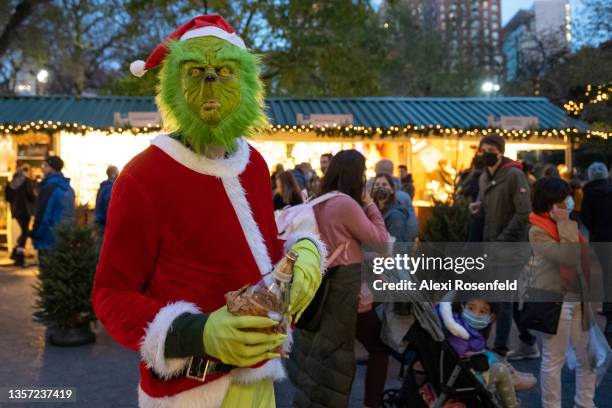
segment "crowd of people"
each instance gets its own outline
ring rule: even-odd
[[[398,166],[399,178],[393,175],[394,171],[393,162],[387,159],[382,159],[375,166],[376,176],[369,179],[361,188],[372,200],[383,216],[390,234],[399,242],[410,242],[415,240],[418,230],[418,222],[412,201],[415,189],[412,180],[412,175],[408,173],[405,165]],[[323,188],[322,184],[333,157],[329,152],[320,156],[320,167],[321,175],[317,174],[310,163],[301,163],[291,170],[285,170],[281,164],[277,164],[271,176],[273,192],[273,201],[275,212],[287,207],[301,204],[313,197],[320,196]]]
[[[442,325],[447,337],[461,357],[485,352],[490,362],[485,382],[496,387],[504,407],[519,406],[515,392],[532,388],[538,383],[535,375],[514,370],[510,362],[525,359],[541,359],[540,382],[543,407],[561,407],[561,372],[569,343],[576,351],[576,376],[575,405],[593,408],[596,383],[595,372],[588,360],[590,328],[595,322],[585,295],[585,285],[590,285],[588,250],[584,250],[587,234],[591,242],[608,243],[612,241],[612,182],[605,164],[597,162],[588,167],[588,180],[583,182],[564,166],[547,165],[534,171],[533,166],[504,157],[505,140],[497,135],[489,135],[481,140],[471,168],[459,174],[456,183],[456,195],[466,197],[472,215],[465,240],[475,242],[528,242],[532,245],[533,287],[562,294],[563,303],[559,310],[547,310],[560,320],[553,333],[538,333],[520,318],[519,302],[490,302],[476,298],[453,306],[455,320],[466,330],[466,336]],[[306,162],[287,172],[279,165],[272,176],[275,209],[279,211],[333,191],[344,193],[316,205],[314,209],[320,233],[330,252],[342,246],[345,250],[328,265],[328,277],[332,282],[327,295],[322,319],[316,331],[298,330],[295,336],[294,355],[296,364],[289,364],[290,377],[298,389],[295,400],[297,406],[315,406],[323,401],[336,401],[340,407],[347,401],[355,367],[353,350],[354,340],[359,341],[369,353],[365,383],[364,405],[368,407],[381,407],[389,355],[380,337],[383,315],[376,312],[377,305],[365,296],[359,268],[364,256],[361,245],[389,242],[391,236],[401,243],[416,239],[418,226],[411,199],[415,191],[405,167],[398,167],[399,178],[393,176],[393,163],[385,158],[376,164],[376,176],[366,181],[365,157],[353,149],[321,156],[321,178]],[[525,254],[504,254],[496,271],[500,279],[516,279],[526,272]],[[610,294],[611,250],[603,245],[596,251],[602,272],[607,301]],[[606,317],[605,334],[612,343],[612,305],[604,301],[600,313]],[[515,350],[508,347],[513,324],[518,330],[520,342]],[[487,346],[493,321],[496,325],[491,350]],[[565,250],[566,243],[574,243],[574,252]],[[555,307],[543,303],[542,308]]]
[[[12,179],[4,188],[5,200],[10,204],[11,214],[18,224],[20,229],[20,233],[16,241],[10,256],[16,267],[25,267],[27,238],[31,238],[34,248],[38,251],[39,259],[52,247],[55,241],[54,234],[54,227],[62,222],[74,219],[75,211],[75,193],[70,184],[70,179],[64,176],[62,172],[65,162],[58,156],[48,156],[41,165],[42,179],[37,180],[32,177],[32,169],[28,163],[19,165]],[[119,173],[117,166],[109,166],[106,171],[107,179],[101,183],[96,198],[95,215],[94,220],[99,232],[103,235],[113,184]]]
[[[504,157],[505,143],[501,136],[490,135],[483,138],[470,168],[457,175],[455,195],[467,198],[471,215],[465,240],[469,242],[529,242],[532,247],[533,285],[538,288],[563,294],[563,305],[556,311],[559,322],[553,333],[536,333],[522,320],[518,302],[490,302],[476,297],[452,306],[452,322],[440,316],[445,336],[461,358],[483,353],[490,369],[480,379],[496,388],[504,407],[518,407],[516,392],[534,387],[537,382],[535,375],[516,371],[509,362],[524,359],[541,359],[540,382],[543,407],[560,407],[561,373],[568,344],[576,351],[576,378],[575,405],[586,408],[594,407],[596,376],[589,362],[589,332],[595,321],[585,295],[585,286],[592,285],[586,241],[601,243],[595,250],[602,272],[605,300],[609,299],[612,268],[612,182],[605,164],[597,162],[589,165],[587,182],[580,180],[566,167],[549,165],[536,169],[527,164]],[[306,162],[288,171],[278,164],[272,174],[272,202],[277,212],[332,192],[341,192],[313,207],[321,237],[333,257],[327,265],[326,279],[331,280],[317,330],[295,330],[293,355],[288,364],[290,377],[297,388],[295,406],[313,406],[331,401],[333,406],[347,405],[355,369],[354,341],[361,343],[368,353],[364,401],[365,407],[381,407],[389,360],[389,351],[380,334],[385,321],[361,279],[361,264],[364,259],[362,244],[384,245],[391,241],[412,242],[418,238],[418,222],[412,202],[415,187],[405,165],[399,165],[395,176],[393,163],[385,158],[376,164],[374,177],[366,179],[366,158],[356,150],[344,150],[334,154],[324,154],[320,159],[320,175]],[[43,179],[36,183],[27,164],[21,165],[4,191],[21,231],[11,257],[19,267],[24,265],[26,240],[29,236],[41,255],[53,245],[53,226],[75,215],[75,195],[69,180],[62,174],[63,160],[51,155],[42,164]],[[109,166],[96,198],[95,222],[103,234],[113,184],[119,173],[117,167]],[[506,254],[496,273],[500,279],[515,279],[525,272],[525,260],[518,254]],[[612,344],[612,302],[605,301],[600,311],[606,318],[604,333]],[[519,348],[510,349],[509,343],[513,323],[519,332]],[[496,325],[493,346],[489,349],[488,345],[492,324]],[[567,243],[576,244],[568,250]]]

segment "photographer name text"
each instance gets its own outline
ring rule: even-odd
[[[403,280],[396,282],[386,282],[380,279],[372,281],[372,288],[377,291],[468,291],[515,291],[519,288],[517,280],[506,280],[504,281],[496,280],[489,282],[469,282],[458,279],[441,282],[432,280],[424,280],[420,282],[416,282],[408,280]]]

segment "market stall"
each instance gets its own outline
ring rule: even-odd
[[[352,148],[361,151],[367,158],[368,175],[372,176],[375,163],[382,158],[389,158],[397,165],[404,164],[412,174],[416,188],[415,202],[421,206],[429,205],[433,198],[444,199],[452,190],[452,183],[456,174],[469,166],[481,137],[492,132],[500,132],[507,140],[506,156],[515,159],[523,152],[537,150],[556,150],[565,152],[565,164],[571,167],[572,148],[582,140],[593,137],[608,137],[608,135],[590,131],[585,125],[568,117],[564,111],[543,98],[369,98],[316,98],[312,99],[268,98],[266,104],[271,126],[268,130],[256,135],[253,142],[262,153],[271,169],[278,163],[289,169],[302,162],[310,162],[317,171],[321,154]],[[143,97],[5,97],[0,99],[0,155],[5,171],[12,172],[17,162],[28,162],[36,168],[45,156],[52,153],[61,155],[66,163],[65,172],[72,180],[79,204],[93,207],[97,186],[105,177],[105,169],[110,163],[121,168],[132,157],[145,148],[162,126],[153,98]]]

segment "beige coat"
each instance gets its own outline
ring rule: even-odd
[[[537,226],[531,226],[529,233],[529,241],[533,249],[534,257],[533,264],[531,268],[532,274],[530,281],[530,287],[563,293],[561,282],[560,271],[561,265],[582,271],[581,252],[579,241],[579,232],[577,222],[570,220],[565,220],[556,224],[560,235],[560,242],[555,241],[546,231]],[[591,317],[590,307],[586,304],[588,306],[583,308],[583,327],[585,330],[590,327]],[[585,290],[579,292],[580,299],[585,299]]]

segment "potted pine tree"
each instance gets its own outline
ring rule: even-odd
[[[460,247],[459,244],[465,242],[467,235],[467,230],[470,214],[467,200],[459,196],[455,197],[451,197],[445,201],[434,201],[434,205],[431,210],[431,214],[424,226],[419,235],[419,242],[416,253],[428,257],[435,257],[444,258],[448,256],[458,256]],[[426,278],[430,278],[434,277],[440,281],[444,281],[456,277],[455,273],[449,272],[442,268],[435,270],[428,270]],[[425,276],[417,273],[418,278],[425,278]]]
[[[57,346],[77,346],[91,343],[95,341],[95,335],[91,329],[91,324],[95,319],[90,299],[94,275],[98,259],[98,246],[95,232],[91,227],[70,223],[61,223],[55,229],[56,245],[42,257],[41,262],[38,282],[34,285],[37,293],[35,318],[48,325],[50,334],[48,338],[50,343]]]
[[[425,224],[420,236],[421,242],[465,242],[467,235],[467,228],[470,216],[468,206],[469,202],[464,198],[459,196],[445,201],[435,201],[431,213],[430,217]]]

